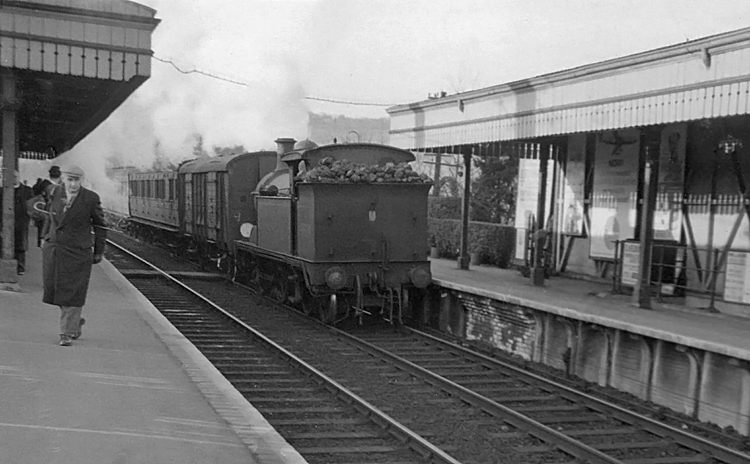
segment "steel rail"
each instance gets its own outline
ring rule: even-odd
[[[404,327],[405,330],[435,342],[452,350],[454,354],[458,354],[480,363],[486,367],[498,368],[512,371],[515,375],[543,383],[569,395],[568,399],[579,401],[583,400],[588,406],[608,413],[619,420],[636,425],[651,433],[662,436],[667,432],[676,443],[728,464],[750,464],[750,455],[713,442],[703,437],[695,435],[635,412],[629,410],[607,401],[574,389],[555,381],[527,371],[502,361],[473,351],[461,346],[409,327]]]
[[[269,346],[273,348],[295,364],[302,370],[312,375],[327,389],[362,413],[389,433],[406,444],[430,462],[444,464],[462,464],[462,463],[392,418],[317,369],[245,323],[188,286],[139,256],[108,240],[111,245],[153,269],[169,281],[177,285],[217,311]]]
[[[574,457],[593,463],[620,464],[625,462],[614,458],[590,446],[584,444],[548,426],[517,412],[506,406],[502,405],[407,360],[345,332],[332,328],[369,353],[386,358],[405,371],[412,374],[478,408],[501,419],[519,429],[526,431],[537,438]]]

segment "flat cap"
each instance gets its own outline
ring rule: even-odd
[[[60,167],[55,165],[49,169],[49,174],[54,175],[59,175],[61,174]]]
[[[66,174],[67,176],[74,177],[83,177],[84,175],[84,171],[78,166],[74,164],[73,164],[66,166],[62,171],[62,173]]]

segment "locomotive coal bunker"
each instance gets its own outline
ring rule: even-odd
[[[415,160],[411,152],[386,145],[361,143],[318,146],[309,141],[296,142],[292,139],[277,139],[277,152],[258,152],[189,161],[179,167],[173,189],[156,187],[148,191],[136,181],[157,177],[156,173],[131,174],[131,219],[153,237],[169,242],[177,250],[188,250],[205,260],[209,259],[232,273],[235,280],[267,294],[276,301],[292,305],[327,322],[365,314],[378,314],[395,322],[418,305],[431,279],[427,242],[427,195],[432,185],[430,180],[413,172],[405,163]],[[317,180],[310,176],[318,166],[341,162],[364,171],[372,168],[371,182],[364,176],[334,176]],[[161,221],[156,214],[166,214],[172,221]],[[155,197],[156,189],[164,198],[141,198]],[[168,179],[172,174],[162,172],[161,177]],[[172,211],[164,212],[167,202]]]

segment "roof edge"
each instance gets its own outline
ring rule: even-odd
[[[457,101],[463,101],[485,97],[496,94],[511,92],[517,93],[532,89],[536,87],[579,78],[639,65],[688,56],[707,50],[738,44],[744,42],[750,42],[750,27],[722,33],[620,57],[544,74],[534,77],[455,94],[441,98],[424,100],[389,107],[385,110],[389,115],[404,112],[412,111],[417,108],[424,108],[447,105],[455,105]]]
[[[109,12],[98,10],[33,2],[28,0],[4,0],[0,3],[0,7],[24,9],[55,13],[72,14],[78,16],[84,16],[146,24],[151,25],[154,29],[162,20],[155,17],[156,10],[145,5],[129,0],[119,0],[125,3],[132,4],[149,11],[152,15],[149,17],[143,16]]]

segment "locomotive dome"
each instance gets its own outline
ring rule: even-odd
[[[309,139],[305,139],[296,143],[294,146],[294,150],[297,151],[303,151],[311,149],[318,148],[318,145],[314,142]]]

